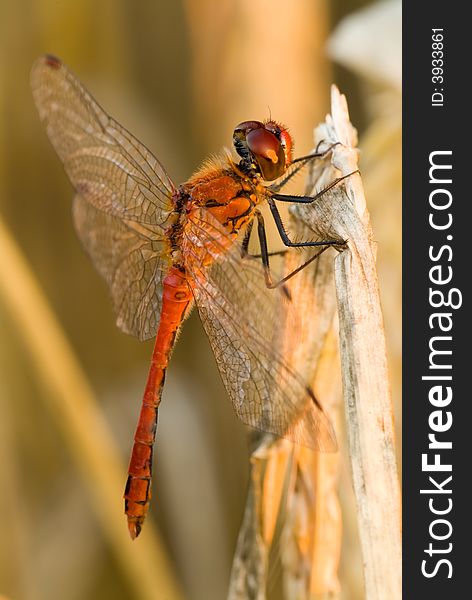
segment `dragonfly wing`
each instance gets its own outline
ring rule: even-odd
[[[295,335],[293,306],[280,289],[270,290],[266,288],[260,260],[242,258],[238,241],[230,244],[225,230],[204,208],[191,213],[184,232],[184,254],[187,258],[186,268],[202,322],[210,341],[223,381],[237,414],[244,423],[259,430],[285,437],[303,445],[325,451],[336,449],[335,437],[329,420],[309,387],[284,354],[284,340],[286,335]]]
[[[150,230],[132,221],[126,221],[98,209],[79,195],[75,196],[73,204],[74,223],[78,234],[85,248],[91,257],[97,269],[109,285],[117,319],[117,325],[122,331],[137,336],[141,341],[155,336],[161,311],[162,291],[162,281],[170,266],[170,259],[165,247],[166,242]]]
[[[109,284],[117,316],[117,324],[124,331],[145,340],[155,335],[161,302],[161,280],[170,263],[169,248],[165,234],[173,212],[172,195],[176,188],[162,166],[150,151],[105,112],[70,71],[55,57],[43,56],[35,62],[31,75],[31,83],[35,102],[52,144],[63,162],[67,173],[78,194],[74,202],[74,218],[78,234],[100,273]]]
[[[172,209],[171,197],[176,188],[162,166],[149,150],[104,111],[66,66],[54,57],[44,56],[36,60],[31,73],[31,84],[35,102],[52,144],[64,164],[67,173],[76,191],[95,207],[111,215],[149,225],[164,227]]]

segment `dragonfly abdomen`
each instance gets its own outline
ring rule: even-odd
[[[176,267],[172,267],[163,282],[163,295],[160,321],[147,382],[143,398],[141,410],[135,434],[133,447],[128,472],[128,477],[124,495],[125,499],[125,512],[127,516],[129,532],[133,539],[139,535],[144,520],[148,509],[151,496],[151,483],[153,448],[157,426],[158,412],[166,371],[179,327],[182,323],[187,313],[193,297],[187,282],[186,275]]]

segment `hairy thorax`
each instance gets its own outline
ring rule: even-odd
[[[239,234],[253,218],[256,206],[266,198],[267,191],[259,178],[249,176],[242,172],[229,156],[214,158],[208,161],[184,184],[180,187],[175,197],[176,210],[180,210],[181,217],[175,227],[175,249],[187,246],[186,240],[191,242],[194,252],[198,252],[200,260],[208,264],[227,251],[235,241]],[[174,254],[174,263],[183,261],[179,252]]]

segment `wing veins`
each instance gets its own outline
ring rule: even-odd
[[[272,348],[260,335],[252,323],[247,321],[239,324],[244,326],[250,340],[254,341],[257,345],[269,355],[276,359],[280,366],[287,371],[289,375],[295,378],[300,385],[305,386],[298,374],[287,365],[283,357],[279,352],[275,352]],[[225,314],[232,323],[234,323],[234,315],[225,308],[225,305],[230,305],[230,303],[220,288],[218,295],[211,295],[205,286],[198,286],[199,292],[205,291],[207,298],[211,298],[213,304],[217,305],[221,311]],[[240,278],[240,272],[236,268],[236,261],[230,260],[228,254],[225,258],[225,266],[229,266],[232,270],[236,280]],[[218,244],[217,240],[209,235],[206,227],[198,227],[202,232],[206,234],[213,244]],[[226,252],[226,249],[220,245],[222,252]],[[262,272],[257,271],[256,275],[262,275]],[[201,220],[207,227],[208,222]],[[251,351],[255,359],[256,357],[253,350]]]

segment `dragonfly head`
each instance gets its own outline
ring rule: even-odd
[[[233,135],[233,143],[236,151],[242,159],[241,166],[245,171],[257,174],[267,181],[272,181],[283,175],[286,169],[292,161],[293,141],[286,127],[272,120],[264,122],[254,121],[244,121],[235,128]]]

